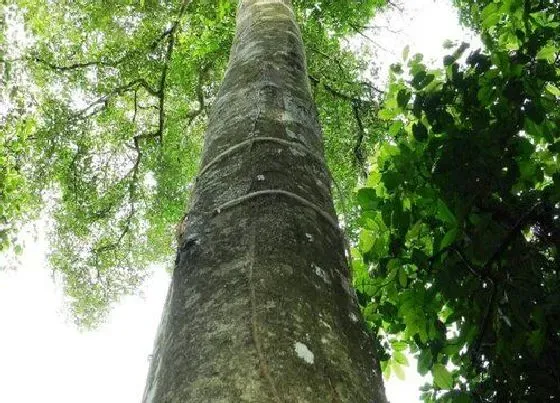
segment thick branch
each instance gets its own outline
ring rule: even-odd
[[[165,120],[165,90],[168,71],[172,57],[176,38],[176,33],[180,25],[181,18],[182,18],[190,1],[191,0],[183,0],[178,16],[176,20],[168,31],[169,31],[168,35],[169,39],[166,50],[163,68],[158,89],[159,95],[159,123],[158,132],[161,143],[163,140],[163,135]]]

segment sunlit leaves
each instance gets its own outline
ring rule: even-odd
[[[438,387],[442,389],[451,389],[453,386],[453,379],[452,375],[446,368],[443,364],[434,364],[432,368],[432,373],[434,381],[434,384]]]
[[[207,113],[220,86],[234,32],[237,0],[179,2],[117,1],[108,6],[103,2],[80,1],[71,4],[66,1],[40,2],[21,0],[13,7],[23,29],[33,38],[12,61],[3,63],[5,78],[10,81],[10,100],[19,108],[19,100],[33,102],[32,120],[16,113],[9,126],[8,137],[0,137],[0,246],[12,243],[17,219],[25,219],[30,212],[46,208],[55,219],[51,238],[51,264],[63,282],[76,320],[82,326],[94,326],[121,295],[133,292],[145,275],[148,264],[162,263],[170,267],[175,241],[175,228],[187,209],[189,194],[198,166]],[[375,127],[379,91],[360,77],[361,62],[340,44],[340,37],[362,28],[384,0],[357,1],[350,7],[347,3],[303,1],[293,1],[306,43],[308,68],[325,135],[326,154],[336,186],[335,201],[349,231],[357,222],[357,209],[346,200],[362,174],[375,137],[381,133]],[[385,254],[388,239],[374,235],[385,225],[381,216],[372,218],[369,237],[363,236],[362,246],[366,253]],[[18,92],[11,89],[21,83],[13,78],[22,70],[29,78],[29,85]],[[49,195],[41,206],[38,195]],[[21,131],[30,130],[32,135],[20,136]]]

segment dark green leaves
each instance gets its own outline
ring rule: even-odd
[[[363,260],[377,269],[370,272],[372,282],[388,281],[384,287],[361,290],[373,298],[382,318],[375,321],[389,338],[405,342],[416,352],[420,374],[432,373],[433,383],[424,388],[424,400],[431,402],[472,401],[471,390],[483,401],[493,401],[497,395],[507,401],[517,401],[521,395],[532,401],[544,401],[557,392],[552,374],[560,357],[560,336],[549,329],[560,329],[560,302],[557,291],[560,284],[557,273],[560,238],[560,167],[558,163],[560,119],[560,78],[558,60],[560,38],[551,25],[560,24],[560,9],[547,2],[524,3],[516,0],[500,2],[456,0],[464,12],[463,16],[482,32],[488,51],[473,51],[464,66],[458,61],[467,47],[464,43],[444,59],[444,72],[428,71],[417,54],[407,61],[408,71],[393,75],[383,109],[391,145],[380,144],[372,161],[369,186],[375,190],[377,206],[387,230],[375,233],[376,240],[385,238],[385,246]],[[391,345],[392,358],[387,367],[390,372],[401,357]]]
[[[431,73],[426,73],[426,71],[421,70],[415,74],[413,79],[411,83],[414,88],[418,90],[420,90],[427,86],[429,84],[435,79],[435,75]]]
[[[411,92],[405,89],[400,89],[397,95],[397,102],[398,106],[402,109],[406,109],[407,106],[412,94]]]
[[[412,128],[414,137],[417,141],[423,142],[427,140],[428,136],[428,131],[426,127],[424,124],[419,122],[420,123],[414,123]]]

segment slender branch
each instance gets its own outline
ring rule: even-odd
[[[481,270],[474,270],[459,250],[454,248],[453,249],[462,259],[466,263],[469,270],[481,280],[489,279],[492,289],[488,302],[486,306],[486,310],[480,327],[480,331],[472,347],[471,354],[473,361],[477,360],[476,356],[481,347],[483,340],[491,321],[493,308],[495,304],[498,291],[498,279],[490,272],[492,264],[500,258],[518,234],[525,222],[542,202],[539,201],[535,204],[520,218],[500,245],[484,265]]]
[[[515,238],[518,234],[522,227],[526,222],[526,221],[531,215],[542,203],[541,200],[535,204],[525,213],[518,220],[514,226],[500,245],[493,254],[488,260],[483,267],[483,270],[489,270],[493,262],[494,262],[500,258],[502,254],[506,251],[510,244]]]
[[[133,166],[129,172],[125,176],[125,178],[131,176],[128,188],[128,197],[130,205],[130,210],[125,220],[125,226],[115,241],[105,245],[92,249],[92,254],[98,254],[107,251],[117,249],[126,235],[131,230],[132,224],[132,220],[136,212],[135,204],[136,192],[138,184],[138,178],[139,168],[142,156],[142,155],[137,136],[134,136],[134,148],[136,152],[136,158]]]
[[[381,95],[385,94],[387,92],[383,90],[382,90],[375,86],[370,82],[366,81],[361,81],[360,84],[365,87],[367,87],[370,91],[371,92],[375,92]]]
[[[491,314],[496,300],[498,289],[496,284],[493,281],[491,284],[492,289],[490,297],[486,306],[486,310],[480,327],[480,331],[473,345],[472,349],[470,353],[474,362],[478,361],[476,356],[480,349],[485,335],[488,329],[488,327],[491,321]]]
[[[398,11],[402,13],[404,12],[404,8],[400,5],[395,3],[390,0],[388,0],[387,3],[387,4],[393,8],[397,9]]]
[[[382,50],[390,54],[394,54],[395,52],[386,48],[375,41],[369,36],[364,33],[360,31],[357,31],[357,34],[361,36],[373,45]]]
[[[178,16],[174,23],[172,25],[167,35],[169,39],[167,46],[164,60],[164,64],[161,75],[158,89],[159,95],[159,119],[158,132],[160,140],[160,144],[163,140],[163,134],[165,122],[165,89],[169,66],[172,58],[176,37],[176,33],[180,25],[181,20],[186,10],[187,5],[190,3],[190,0],[183,0]]]
[[[309,50],[320,55],[324,58],[333,62],[337,65],[339,70],[343,73],[346,72],[346,71],[342,63],[339,59],[320,50],[310,45],[308,45]]]
[[[340,98],[344,99],[348,101],[357,101],[360,99],[344,93],[327,84],[323,82],[319,79],[311,75],[307,75],[310,80],[314,85],[321,84],[322,84],[323,88],[333,95]]]
[[[125,53],[123,56],[115,60],[94,60],[82,62],[76,62],[66,65],[57,65],[52,62],[37,56],[32,56],[30,60],[45,65],[53,70],[62,72],[85,68],[93,66],[104,67],[114,67],[133,57],[135,54],[139,54],[145,50],[146,48],[152,51],[167,37],[175,32],[170,28],[164,31],[146,47],[144,46],[137,48]],[[184,15],[184,8],[187,6],[184,3],[180,10],[180,16]],[[23,61],[27,58],[18,58],[20,59],[8,60],[11,61]],[[3,63],[4,60],[0,59]]]
[[[145,79],[141,78],[140,79],[136,79],[124,85],[115,88],[108,93],[100,97],[91,103],[86,107],[80,111],[76,114],[81,117],[89,117],[97,113],[106,107],[110,99],[115,96],[120,95],[124,93],[132,90],[136,90],[140,87],[144,88],[149,94],[155,97],[159,97],[160,93],[152,88],[150,86]],[[100,104],[104,104],[104,107],[100,108],[89,114],[86,113],[94,107]]]
[[[93,66],[109,67],[113,67],[119,64],[125,60],[128,56],[124,56],[119,59],[114,61],[96,60],[95,61],[79,62],[72,63],[68,65],[57,65],[40,57],[36,56],[31,58],[31,60],[37,62],[46,66],[53,70],[57,71],[62,72],[85,68]]]
[[[482,270],[476,270],[473,266],[471,262],[466,258],[461,250],[452,245],[447,248],[456,253],[459,257],[467,269],[476,277],[481,280],[488,279],[492,284],[496,281],[491,274]]]
[[[138,97],[138,92],[136,89],[134,92],[134,112],[132,122],[133,126],[136,122],[137,115],[138,109],[138,100],[137,95]]]
[[[362,120],[360,115],[360,111],[361,101],[354,101],[351,103],[355,119],[357,123],[358,129],[358,133],[356,143],[353,150],[356,162],[364,178],[367,177],[367,171],[365,165],[364,157],[362,151],[362,146],[363,140],[365,136],[365,132]]]
[[[359,25],[350,23],[349,25],[357,32],[360,32],[366,30],[385,30],[389,32],[394,34],[398,34],[402,33],[402,30],[394,30],[389,27],[391,26],[385,25]]]

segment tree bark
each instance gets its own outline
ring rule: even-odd
[[[176,264],[156,342],[143,402],[386,402],[379,368],[350,283],[343,242],[330,194],[330,178],[323,156],[322,135],[308,81],[301,35],[289,0],[241,0],[238,8],[236,37],[231,51],[228,69],[209,120],[200,172],[196,183],[177,254]]]

